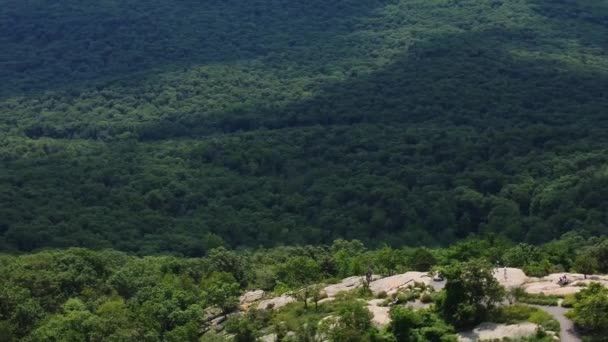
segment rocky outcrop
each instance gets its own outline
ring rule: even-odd
[[[531,323],[523,323],[510,325],[490,323],[483,323],[473,330],[468,332],[458,333],[458,342],[465,342],[488,341],[501,341],[506,338],[513,340],[529,337],[535,334],[538,328],[538,325]]]
[[[390,307],[381,305],[386,301],[383,299],[374,299],[367,302],[367,309],[373,314],[372,323],[377,326],[380,327],[388,325],[390,322],[390,313],[389,315]]]
[[[349,277],[344,279],[340,282],[336,284],[332,284],[327,286],[323,289],[329,298],[334,297],[339,293],[353,290],[362,286],[363,282],[365,278],[364,276],[355,276]],[[382,277],[378,275],[372,276],[372,280],[376,280]]]
[[[263,299],[266,293],[262,290],[253,290],[255,291],[250,291],[245,293],[239,298],[239,302],[241,307],[241,309],[246,310],[254,303],[259,301]]]
[[[400,289],[406,287],[410,284],[418,282],[433,286],[435,282],[428,275],[428,273],[424,272],[408,272],[396,275],[384,278],[374,281],[370,283],[370,289],[375,296],[381,293],[385,293],[389,295],[396,292]]]
[[[289,295],[284,295],[277,297],[260,301],[257,306],[257,309],[265,310],[276,309],[282,307],[291,303],[296,302],[295,298]]]

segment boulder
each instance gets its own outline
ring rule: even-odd
[[[323,290],[327,295],[327,297],[335,297],[338,293],[343,292],[350,291],[360,287],[365,278],[364,276],[355,276],[349,277],[344,279],[340,282],[336,284],[327,285]],[[381,278],[379,275],[375,275],[371,277],[374,280]]]
[[[276,309],[284,306],[291,303],[296,302],[296,299],[291,296],[287,295],[283,295],[281,296],[260,301],[257,306],[257,308],[263,310]]]
[[[396,275],[376,280],[370,283],[370,289],[375,296],[383,292],[389,295],[396,292],[400,289],[416,282],[422,282],[427,285],[431,285],[434,283],[427,273],[423,272],[408,272]]]
[[[250,291],[243,294],[239,299],[241,305],[247,305],[256,302],[260,300],[264,297],[265,293],[263,290],[253,290],[255,291]]]

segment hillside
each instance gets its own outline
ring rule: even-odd
[[[592,0],[375,0],[143,1],[8,1],[0,10],[0,193],[0,252],[25,252],[47,247],[112,248],[141,255],[171,253],[197,257],[218,246],[248,247],[327,243],[336,238],[359,239],[370,245],[446,245],[475,233],[537,244],[575,230],[586,236],[608,234],[608,5]]]
[[[269,341],[390,342],[400,341],[423,342],[456,342],[456,334],[472,337],[463,341],[476,341],[475,335],[467,332],[482,322],[500,323],[493,330],[482,332],[501,340],[500,335],[519,342],[554,342],[561,325],[553,318],[561,318],[562,341],[581,341],[568,338],[566,327],[574,325],[591,341],[603,341],[608,321],[608,274],[608,243],[608,239],[584,239],[574,233],[538,247],[523,244],[512,246],[480,240],[467,240],[442,249],[411,248],[367,250],[359,241],[338,240],[326,245],[262,249],[239,253],[222,248],[213,249],[203,258],[152,256],[139,257],[111,250],[95,251],[79,248],[49,250],[18,256],[0,255],[0,336],[3,341],[47,342],[98,341],[240,342]],[[588,277],[581,274],[569,274],[570,286],[561,286],[554,281],[568,270],[598,273]],[[361,282],[368,267],[373,264],[373,282]],[[556,306],[560,300],[573,309],[564,317],[565,309]],[[581,260],[591,261],[595,266],[589,270]],[[446,278],[442,280],[429,275],[429,270]],[[497,263],[519,268],[494,268]],[[537,307],[541,309],[562,314],[544,314]]]

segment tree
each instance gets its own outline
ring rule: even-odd
[[[308,302],[310,298],[315,304],[315,309],[318,309],[318,302],[324,297],[323,286],[320,284],[316,284],[308,286],[301,289],[296,292],[296,297],[303,302],[305,310],[308,308]]]
[[[409,258],[408,264],[416,271],[423,272],[429,271],[433,266],[437,264],[437,260],[433,254],[429,249],[421,247],[422,248],[416,248],[412,253]]]
[[[31,341],[58,341],[73,342],[89,340],[94,328],[97,324],[96,322],[97,318],[88,310],[83,302],[78,299],[70,299],[62,306],[62,312],[52,316],[31,333]]]
[[[390,312],[391,322],[388,329],[393,335],[397,342],[440,342],[455,341],[456,339],[450,327],[445,324],[435,313],[429,310],[425,310],[415,311],[411,309],[398,306],[394,306]]]
[[[458,328],[469,328],[474,326],[484,320],[497,303],[501,301],[504,295],[504,289],[493,276],[492,266],[485,262],[478,260],[474,260],[465,263],[455,264],[442,270],[443,274],[447,280],[443,296],[439,298],[438,307],[440,312],[444,319]]]
[[[324,290],[323,292],[323,287],[321,284],[317,284],[312,286],[312,293],[311,298],[313,301],[315,305],[315,310],[318,310],[318,302],[322,299],[327,297],[327,295]]]
[[[374,330],[371,321],[373,317],[372,313],[360,301],[352,301],[342,304],[338,309],[334,318],[328,319],[323,322],[327,335],[331,341],[340,342],[352,342],[367,341]]]
[[[387,272],[389,277],[393,274],[396,269],[399,262],[399,258],[397,252],[389,246],[385,245],[384,247],[379,250],[376,254],[376,264],[383,268]]]
[[[307,317],[305,321],[296,328],[295,335],[295,340],[298,342],[318,342],[325,341],[319,333],[319,328],[323,328],[319,322],[319,321],[311,317]]]
[[[241,292],[239,285],[230,273],[220,272],[213,272],[207,279],[203,279],[201,284],[202,286],[202,290],[205,291],[207,300],[209,304],[214,305],[222,309],[223,313],[227,313],[236,307],[238,303],[238,297]]]
[[[339,239],[332,244],[331,249],[335,262],[339,276],[344,277],[356,274],[364,267],[361,258],[366,249],[362,243],[357,240],[347,241]]]
[[[313,289],[312,286],[306,286],[296,292],[296,296],[299,300],[303,302],[305,310],[306,309],[308,308],[308,299],[312,297],[313,293]]]
[[[575,295],[575,303],[572,310],[566,314],[572,319],[577,327],[589,335],[601,335],[604,337],[608,330],[608,289],[598,283],[591,283],[589,286]]]
[[[397,306],[392,308],[391,309],[390,314],[391,322],[388,329],[395,337],[398,342],[407,342],[414,341],[413,330],[421,326],[422,324],[422,319],[417,313],[410,309]]]
[[[208,257],[213,271],[230,273],[240,285],[244,286],[246,283],[246,274],[247,266],[245,260],[239,255],[238,255],[233,251],[228,250],[222,246],[209,251]]]
[[[575,259],[573,266],[576,272],[583,273],[585,280],[588,274],[596,273],[599,267],[599,263],[596,257],[591,250],[587,250],[578,254]]]
[[[289,259],[281,268],[281,272],[288,285],[292,287],[300,287],[320,278],[320,267],[313,258],[302,256],[297,256]]]
[[[250,321],[245,318],[233,318],[228,321],[226,325],[226,331],[234,335],[234,342],[255,342],[257,338],[256,337],[256,329]]]
[[[514,267],[522,267],[536,261],[538,261],[541,259],[540,252],[538,247],[527,244],[521,243],[516,246],[511,248],[506,251],[503,257],[504,261],[507,266]]]

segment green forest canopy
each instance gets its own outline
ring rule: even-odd
[[[587,0],[375,0],[143,1],[8,1],[0,10],[0,214],[0,250],[14,252],[50,247],[112,248],[137,254],[174,253],[197,257],[216,246],[261,246],[329,242],[336,238],[358,238],[370,244],[419,245],[447,244],[473,234],[499,234],[512,240],[539,243],[572,230],[595,236],[608,233],[608,90],[608,7],[602,2]]]
[[[412,270],[427,271],[440,268],[448,280],[445,291],[436,293],[437,311],[446,322],[435,317],[429,322],[414,318],[417,323],[407,323],[413,312],[399,310],[400,306],[395,306],[391,317],[394,324],[387,329],[400,341],[440,341],[432,338],[407,339],[406,335],[428,325],[436,326],[427,334],[451,334],[456,329],[464,329],[496,314],[476,301],[492,293],[496,300],[503,292],[492,276],[492,267],[496,264],[523,268],[529,275],[540,276],[577,269],[576,259],[581,256],[595,260],[595,272],[608,273],[608,239],[585,239],[571,232],[562,238],[540,246],[522,244],[511,245],[503,241],[465,240],[441,249],[413,248],[393,249],[387,246],[377,249],[366,249],[360,241],[335,240],[331,245],[284,247],[236,252],[221,248],[212,249],[206,257],[188,258],[172,256],[151,256],[139,257],[112,250],[95,251],[79,248],[44,251],[16,256],[0,255],[0,272],[2,279],[0,290],[0,334],[2,341],[198,341],[210,308],[218,306],[228,311],[235,309],[240,294],[247,289],[264,289],[270,297],[289,291],[296,291],[307,285],[332,282],[345,277],[363,274],[369,265],[373,265],[374,273],[388,275]],[[313,318],[314,326],[333,311],[331,300],[318,309],[310,304],[307,309],[300,303],[293,307],[291,317],[281,309],[264,312],[253,310],[243,316],[245,325],[256,324],[252,331],[261,336],[279,322],[286,323],[289,330],[298,333]],[[606,289],[598,285],[590,285],[574,298],[574,308],[569,315],[585,334],[602,336],[606,329]],[[360,306],[365,295],[353,293],[352,301]],[[505,306],[507,312],[523,307]],[[395,339],[374,339],[374,341],[395,341]],[[344,338],[337,337],[330,340],[342,342]],[[466,305],[473,305],[473,309],[463,310]],[[353,329],[345,329],[345,333],[353,333]],[[462,310],[458,315],[452,310]]]

